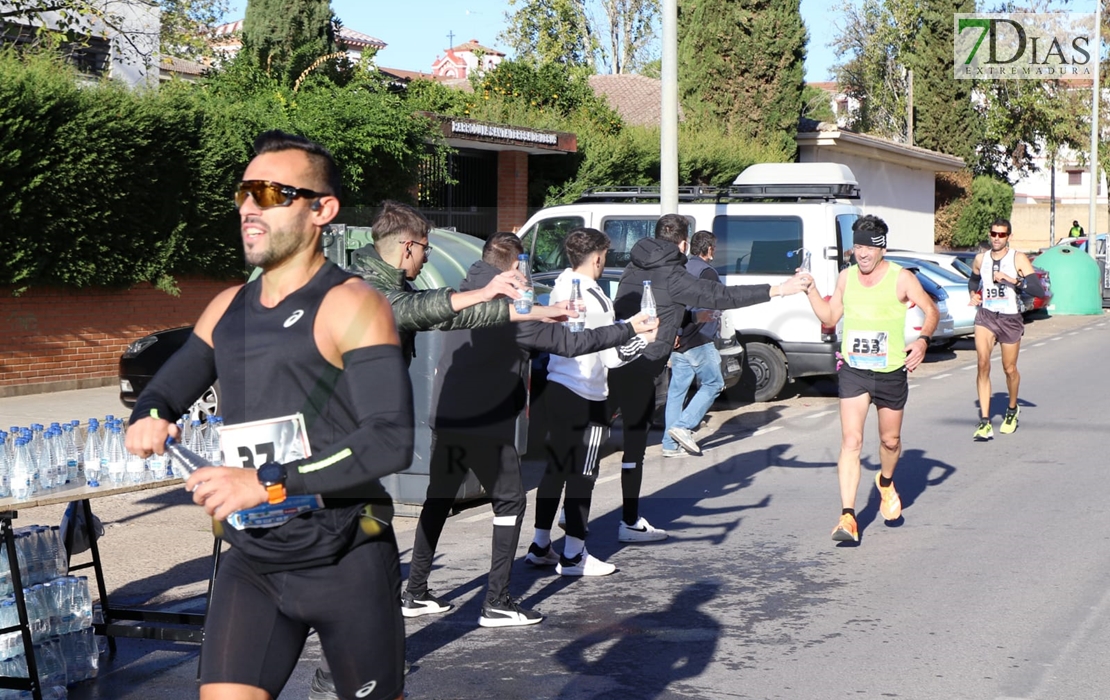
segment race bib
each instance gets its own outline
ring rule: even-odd
[[[261,465],[270,461],[285,463],[311,456],[311,449],[308,441],[303,414],[287,416],[226,426],[221,429],[220,435],[225,465],[256,469]],[[323,508],[323,498],[319,495],[288,496],[283,502],[276,504],[265,503],[255,507],[238,511],[228,516],[227,523],[236,529],[277,527],[304,513]]]
[[[256,469],[261,465],[270,461],[285,463],[310,456],[311,450],[308,442],[304,419],[301,414],[225,426],[221,428],[220,436],[225,465]]]
[[[1000,285],[985,285],[982,291],[983,297],[982,301],[983,307],[990,311],[1001,312],[1005,312],[1009,307],[1006,295],[1006,286]]]
[[[888,336],[887,332],[871,331],[854,331],[848,333],[846,338],[847,358],[848,365],[856,369],[873,370],[880,370],[887,367],[888,344]]]

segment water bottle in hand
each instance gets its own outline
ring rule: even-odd
[[[643,281],[643,287],[640,311],[652,319],[657,319],[657,308],[655,299],[653,293],[650,279]]]
[[[531,311],[534,301],[534,292],[528,255],[523,253],[518,255],[517,270],[523,277],[525,281],[525,286],[520,290],[521,294],[521,298],[514,300],[514,306],[517,313],[522,314],[526,314]]]
[[[586,323],[586,306],[581,289],[581,284],[579,279],[572,279],[572,285],[571,294],[568,300],[568,309],[576,311],[578,315],[568,319],[566,324],[569,330],[576,333],[585,329]]]

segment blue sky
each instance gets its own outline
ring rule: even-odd
[[[332,9],[348,28],[379,38],[389,45],[378,56],[379,65],[410,70],[429,71],[434,60],[447,48],[474,39],[491,48],[506,49],[498,45],[497,37],[505,28],[505,14],[508,4],[505,0],[419,0],[411,4],[404,2],[370,2],[366,0],[331,0]],[[829,69],[836,58],[826,45],[834,34],[835,13],[830,9],[836,4],[830,0],[801,0],[802,13],[810,33],[806,71],[807,81],[830,80]],[[228,21],[242,18],[245,2],[239,0],[231,3]],[[449,43],[449,35],[453,32],[453,44]]]

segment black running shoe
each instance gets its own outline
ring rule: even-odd
[[[419,594],[415,594],[406,590],[402,595],[402,613],[404,617],[418,617],[424,615],[442,613],[451,610],[453,605],[436,598],[429,590]]]
[[[541,622],[544,618],[542,614],[522,607],[507,596],[493,603],[487,601],[482,607],[478,625],[484,627],[500,627],[533,625]]]

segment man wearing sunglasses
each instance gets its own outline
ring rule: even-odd
[[[1008,392],[1008,403],[1000,428],[1002,434],[1011,434],[1017,429],[1020,410],[1017,404],[1020,376],[1017,366],[1021,338],[1024,332],[1024,321],[1018,303],[1019,295],[1023,290],[1035,296],[1042,296],[1046,293],[1027,256],[1009,248],[1011,225],[1007,219],[999,219],[991,223],[989,237],[990,249],[979,253],[974,260],[968,284],[972,305],[979,306],[975,321],[975,343],[977,354],[977,390],[980,414],[979,423],[973,435],[975,442],[993,439],[990,411],[991,388],[990,363],[994,346],[1000,343],[1002,364]]]
[[[257,458],[260,470],[216,465],[196,470],[185,483],[195,502],[217,521],[251,507],[317,495],[316,507],[271,527],[224,527],[224,536],[232,546],[221,561],[207,613],[200,671],[201,700],[277,698],[295,666],[310,630],[316,630],[341,696],[387,700],[403,697],[404,623],[397,602],[400,591],[400,562],[391,522],[391,500],[379,478],[409,467],[414,441],[412,390],[388,300],[357,276],[327,261],[321,247],[322,230],[339,212],[340,176],[328,150],[299,136],[273,131],[260,135],[236,195],[246,262],[264,269],[260,278],[220,293],[205,309],[184,346],[166,363],[137,400],[127,435],[127,449],[142,456],[164,452],[165,439],[179,431],[166,417],[178,416],[218,377],[223,387],[224,415],[229,426],[263,420],[304,424],[312,455],[283,463]]]

